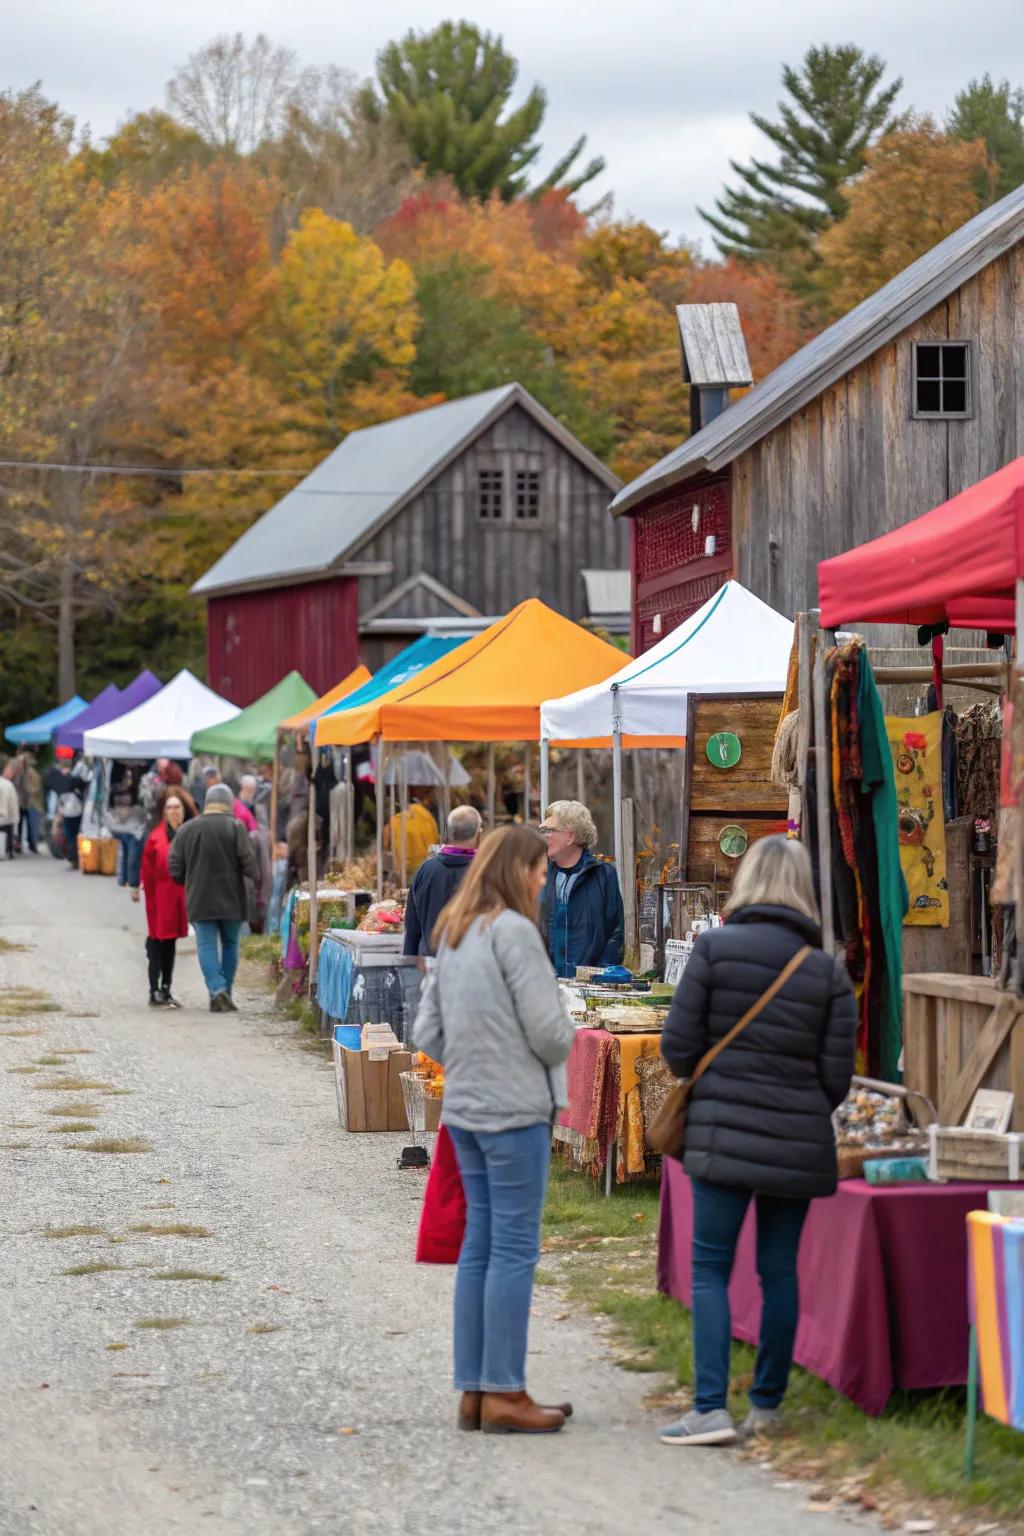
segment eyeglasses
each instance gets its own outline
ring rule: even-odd
[[[548,837],[564,830],[559,827],[542,825],[539,829],[543,836]]]

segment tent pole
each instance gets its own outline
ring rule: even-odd
[[[527,741],[524,745],[523,773],[524,783],[523,825],[528,824],[530,819],[530,806],[532,794],[532,743]]]
[[[579,748],[576,753],[577,799],[579,803],[586,804],[586,757],[584,748]]]
[[[832,878],[831,815],[831,781],[829,748],[826,723],[827,717],[825,643],[826,633],[820,626],[820,612],[815,610],[810,616],[818,628],[816,653],[812,676],[813,683],[814,751],[817,825],[823,948],[828,955],[833,955],[835,942]]]
[[[346,863],[354,859],[355,790],[353,771],[353,750],[349,746],[345,751],[345,767],[346,799],[344,841],[344,859]]]
[[[403,890],[408,889],[407,816],[409,808],[408,781],[408,743],[401,747],[400,768],[400,872],[401,886]]]
[[[448,818],[451,812],[451,792],[450,781],[451,759],[450,744],[445,740],[441,748],[443,778],[442,805],[443,817],[442,824],[439,829],[443,843],[446,834]]]
[[[270,817],[271,862],[274,857],[274,846],[278,840],[277,824],[279,789],[278,785],[281,741],[281,732],[279,728],[275,732],[275,739],[272,769]]]
[[[374,744],[375,764],[376,855],[376,901],[381,901],[383,894],[383,799],[385,791],[383,780],[383,747],[381,738],[378,734]]]
[[[624,858],[623,831],[622,782],[623,763],[622,758],[621,702],[617,688],[612,684],[612,697],[613,807],[614,851],[616,870],[621,890],[624,876],[623,864]]]
[[[310,903],[310,939],[308,977],[308,987],[311,998],[315,992],[318,961],[318,904],[317,900],[318,882],[316,839],[316,804],[313,757],[311,749],[309,763],[310,772],[307,823],[307,838]]]
[[[487,743],[486,756],[487,786],[487,805],[488,830],[493,830],[495,826],[496,808],[496,744],[492,741]]]
[[[546,817],[550,794],[550,763],[549,742],[547,738],[542,738],[540,742],[540,816],[542,820]]]

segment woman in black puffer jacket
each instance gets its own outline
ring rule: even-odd
[[[739,1233],[751,1198],[756,1201],[758,1269],[763,1298],[761,1333],[749,1415],[741,1433],[764,1432],[775,1425],[788,1381],[798,1315],[797,1250],[810,1199],[834,1193],[838,1174],[831,1114],[848,1093],[854,1062],[856,1018],[852,988],[840,963],[822,951],[810,861],[801,844],[775,835],[755,843],[739,869],[723,927],[700,934],[672,1005],[662,1037],[663,1058],[678,1077],[690,1077],[701,1058],[743,1017],[804,945],[812,949],[773,1000],[713,1062],[694,1088],[687,1111],[684,1166],[694,1189],[693,1304],[696,1388],[694,1409],[660,1436],[667,1444],[725,1444],[738,1437],[727,1407],[731,1330],[728,1288]]]

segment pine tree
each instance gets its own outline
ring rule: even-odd
[[[781,75],[788,98],[779,102],[777,123],[752,112],[750,119],[780,153],[777,164],[756,158],[748,168],[731,161],[741,185],[727,188],[716,204],[717,213],[700,212],[715,232],[715,243],[722,254],[760,262],[774,269],[805,295],[813,290],[814,246],[817,237],[846,214],[845,185],[862,169],[867,149],[893,126],[891,109],[903,82],[899,79],[883,85],[886,63],[850,44],[809,48],[799,71],[785,64]]]
[[[505,114],[518,76],[518,62],[505,50],[502,40],[467,22],[444,22],[431,32],[410,32],[399,42],[392,42],[377,55],[377,85],[367,83],[359,102],[370,122],[389,123],[427,175],[449,178],[464,196],[484,199],[497,192],[506,202],[527,193],[527,174],[540,154],[539,133],[548,102],[542,86],[534,85],[523,103]],[[603,171],[605,162],[597,157],[574,173],[573,169],[587,141],[581,136],[534,191],[538,194],[557,185],[573,193]]]
[[[981,80],[972,80],[964,91],[957,94],[953,111],[948,116],[946,126],[949,136],[966,141],[983,140],[990,159],[998,169],[993,193],[996,199],[1006,195],[1024,183],[1024,89],[1011,87],[1007,79],[996,85],[987,73]]]

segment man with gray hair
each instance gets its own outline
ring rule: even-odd
[[[238,963],[240,928],[246,917],[246,877],[257,881],[259,871],[247,831],[233,816],[234,794],[227,784],[215,783],[207,789],[203,814],[185,823],[176,834],[171,845],[169,867],[172,878],[185,887],[187,915],[196,932],[198,958],[210,997],[211,1012],[237,1011],[231,993]]]
[[[453,897],[479,846],[482,830],[482,818],[471,805],[456,807],[449,815],[446,828],[447,840],[434,856],[427,858],[416,871],[409,890],[405,918],[404,955],[434,956],[433,930],[442,909]]]
[[[542,900],[541,925],[557,976],[574,978],[577,966],[605,966],[621,964],[624,946],[624,911],[615,865],[597,860],[593,852],[598,840],[597,828],[588,809],[578,801],[562,800],[549,805],[540,829],[547,841],[549,868]]]

